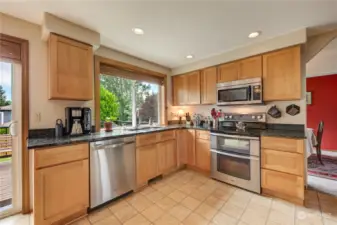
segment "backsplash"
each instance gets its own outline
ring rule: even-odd
[[[212,108],[220,109],[224,112],[231,113],[244,113],[267,112],[274,104],[278,107],[282,114],[281,118],[273,118],[267,114],[267,123],[284,124],[306,124],[306,114],[305,110],[306,108],[306,104],[305,100],[299,100],[297,101],[285,101],[269,102],[265,105],[255,105],[233,106],[223,106],[209,105],[187,106],[173,106],[169,107],[168,112],[168,120],[177,120],[178,118],[171,114],[176,112],[181,109],[185,112],[183,113],[189,112],[192,116],[195,112],[201,114],[204,116],[210,116],[210,112]],[[291,104],[295,104],[300,106],[301,110],[299,114],[294,116],[288,115],[286,112],[286,107]],[[183,121],[186,118],[182,117]]]

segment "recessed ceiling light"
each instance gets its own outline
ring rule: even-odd
[[[250,38],[254,38],[258,37],[261,33],[260,31],[256,31],[251,33],[247,36]]]
[[[140,28],[132,28],[132,30],[135,34],[139,35],[143,35],[144,34],[144,30]]]
[[[195,57],[192,55],[187,55],[186,57],[187,59],[191,59]]]

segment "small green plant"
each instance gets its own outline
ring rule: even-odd
[[[112,122],[112,119],[109,117],[108,116],[105,120],[105,122]]]

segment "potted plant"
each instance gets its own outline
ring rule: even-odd
[[[111,132],[112,130],[112,121],[110,117],[107,117],[105,120],[104,125],[106,133],[107,132]]]

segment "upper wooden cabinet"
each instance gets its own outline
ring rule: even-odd
[[[93,82],[94,78],[93,73],[93,51],[92,46],[79,42],[54,34],[50,34],[49,41],[49,99],[78,100],[93,100]]]
[[[218,69],[218,73],[217,82],[220,83],[224,82],[233,81],[238,79],[239,70],[239,66],[238,62],[233,62],[231,63],[227,63],[219,66]]]
[[[199,71],[195,71],[190,73],[183,75],[174,76],[172,80],[173,84],[173,104],[176,105],[191,105],[200,104],[200,73]]]
[[[258,56],[256,56],[245,59],[238,61],[239,65],[239,71],[238,78],[239,80],[244,79],[249,79],[258,77],[262,77],[262,56],[260,55]]]
[[[301,99],[301,88],[302,84],[301,77],[301,66],[300,45],[295,47],[287,48],[285,49],[269,53],[263,55],[263,97],[265,101],[286,100],[294,100]]]
[[[215,67],[212,67],[202,70],[201,75],[201,104],[215,104],[216,102],[216,92],[217,72],[217,68]]]

